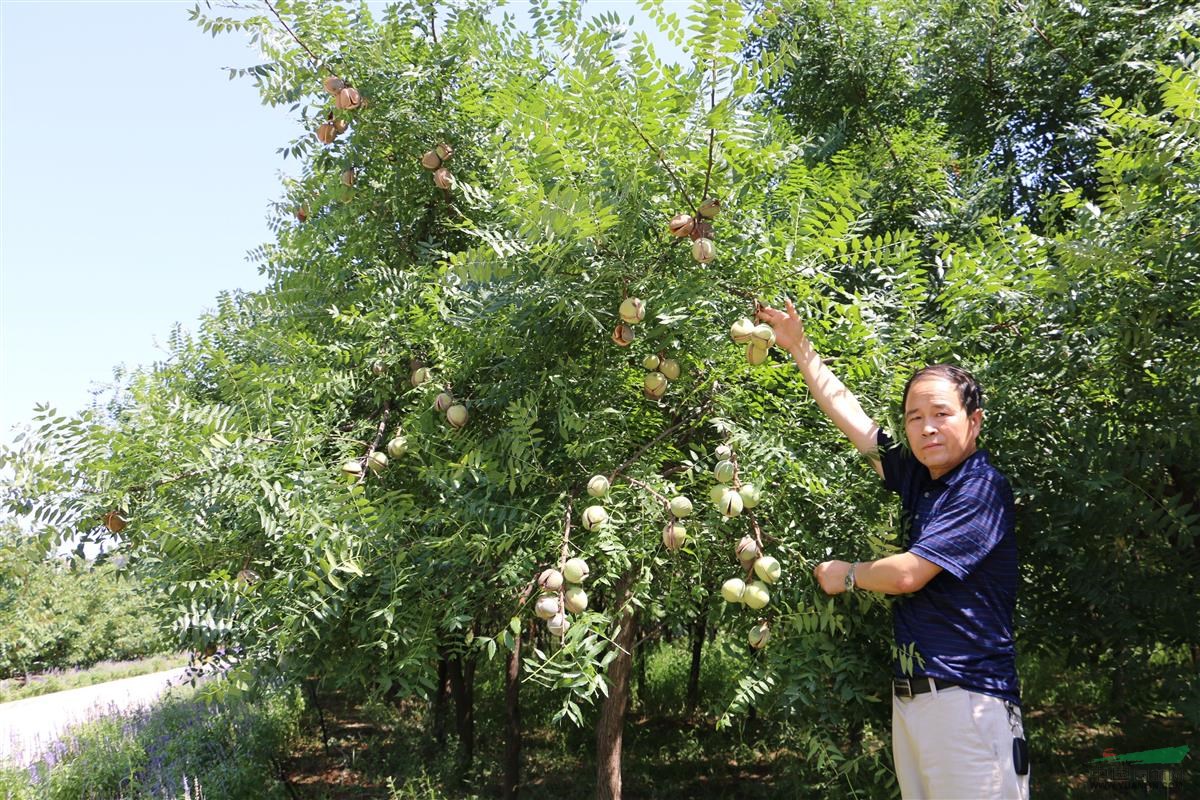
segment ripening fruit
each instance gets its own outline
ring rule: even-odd
[[[419,386],[428,381],[433,377],[430,369],[426,367],[420,367],[410,372],[410,383],[414,388]]]
[[[377,376],[380,376],[384,374],[386,370],[385,364],[381,361],[376,361],[372,363],[371,368],[372,373]]]
[[[454,153],[453,149],[448,143],[439,143],[434,149],[435,154],[443,161],[448,161]]]
[[[327,122],[319,125],[316,131],[316,135],[319,141],[324,144],[331,144],[336,139],[337,133],[332,123]]]
[[[710,489],[710,500],[716,505],[720,506],[726,493],[734,491],[730,486],[719,484]]]
[[[773,584],[777,582],[781,575],[781,566],[778,560],[771,556],[765,555],[754,561],[754,571],[758,578],[768,584]]]
[[[776,341],[776,336],[772,327],[764,323],[760,323],[754,327],[752,334],[753,340],[756,345],[764,349],[768,349],[774,345]]]
[[[752,365],[760,365],[766,361],[768,356],[768,349],[760,346],[752,341],[747,347],[746,354],[747,361]]]
[[[618,345],[623,347],[631,344],[635,337],[635,333],[631,327],[624,323],[619,323],[614,329],[612,336],[612,340]]]
[[[334,119],[332,125],[333,123],[334,134],[340,136],[347,131],[350,123],[344,119]]]
[[[701,238],[694,241],[692,247],[692,254],[694,259],[701,264],[705,264],[711,262],[715,257],[715,246],[711,239],[705,238]]]
[[[753,509],[760,503],[761,497],[761,491],[751,483],[745,483],[737,490],[741,496],[744,508],[749,509]]]
[[[340,90],[336,96],[335,102],[337,107],[342,110],[353,110],[359,108],[362,103],[362,98],[358,90],[352,87],[345,87]]]
[[[644,369],[652,371],[658,369],[660,365],[660,357],[654,354],[652,354],[645,357],[642,362]]]
[[[755,324],[748,318],[743,317],[735,321],[731,326],[730,331],[730,335],[733,341],[739,344],[747,344],[751,339]]]
[[[766,646],[770,638],[770,630],[769,625],[766,620],[761,620],[751,628],[748,635],[748,639],[750,646],[754,649],[761,649]]]
[[[110,532],[119,533],[125,530],[127,526],[127,518],[119,511],[114,510],[106,513],[102,518],[103,523]]]
[[[645,304],[640,298],[630,297],[622,301],[619,308],[619,315],[624,322],[632,325],[644,320],[645,310]]]
[[[436,151],[432,150],[423,154],[420,161],[422,167],[430,171],[436,170],[442,166],[442,160],[438,155]]]
[[[352,459],[343,462],[341,469],[345,477],[352,482],[357,480],[363,474],[363,467],[361,462],[357,459]]]
[[[454,399],[449,393],[443,392],[436,396],[432,409],[439,413],[445,413],[454,403]]]
[[[705,219],[713,219],[718,215],[721,204],[716,198],[709,198],[702,202],[698,209],[698,214]]]
[[[589,568],[586,562],[580,558],[571,558],[564,564],[563,575],[564,579],[570,583],[575,584],[579,584],[585,581],[589,574]]]
[[[760,609],[769,604],[770,600],[769,590],[767,584],[761,581],[756,580],[747,585],[742,598],[743,603],[748,607],[755,610]]]
[[[644,392],[646,396],[655,399],[661,398],[665,393],[668,387],[668,381],[665,375],[658,371],[652,371],[647,373],[644,379]]]
[[[729,603],[741,603],[746,586],[745,582],[742,579],[734,577],[729,579],[724,582],[721,588],[722,597]]]
[[[548,620],[558,614],[562,613],[562,608],[557,594],[547,594],[539,597],[535,606],[535,614],[542,619]]]
[[[665,526],[662,538],[664,546],[671,551],[675,551],[679,549],[686,543],[688,536],[685,526],[674,524]]]
[[[368,458],[367,465],[372,473],[377,474],[388,465],[388,458],[386,454],[380,451],[376,451],[371,453],[370,457]]]
[[[341,173],[340,180],[343,185],[347,187],[351,187],[354,185],[356,178],[356,174],[354,168],[350,168],[345,170]]]
[[[570,626],[570,623],[565,614],[559,613],[546,620],[547,628],[551,635],[563,637]]]
[[[469,417],[468,410],[464,405],[456,404],[449,407],[446,412],[446,418],[450,425],[457,429],[461,429],[467,424]]]
[[[721,444],[716,447],[714,451],[715,457],[719,460],[727,460],[732,458],[733,452],[732,448],[726,444]]]
[[[588,598],[586,592],[578,586],[571,586],[565,591],[564,596],[566,610],[572,613],[580,613],[587,609],[588,603]]]
[[[336,76],[330,76],[324,79],[323,84],[324,89],[330,94],[336,96],[346,85],[344,80]]]
[[[738,560],[744,564],[748,564],[758,558],[761,553],[756,539],[752,536],[747,535],[740,540],[736,547],[735,553]]]
[[[582,524],[585,529],[591,531],[597,530],[607,522],[608,518],[608,514],[604,507],[599,505],[593,505],[584,510],[581,520]]]
[[[563,584],[564,579],[562,574],[558,569],[549,568],[540,573],[538,580],[539,586],[543,591],[557,591]]]
[[[677,360],[669,358],[661,360],[660,370],[667,379],[673,381],[679,379],[681,372],[681,368]]]
[[[304,223],[307,219],[309,215],[309,211],[307,207],[303,206],[299,206],[295,211],[295,215],[299,222]]]
[[[723,515],[727,517],[735,517],[742,513],[744,505],[740,494],[734,490],[726,493],[722,499],[720,508]]]
[[[603,497],[608,493],[610,486],[609,480],[603,475],[597,474],[590,479],[587,485],[588,494],[593,497]]]
[[[452,173],[447,168],[443,167],[436,170],[433,175],[433,180],[436,186],[443,190],[450,190],[454,188],[455,183],[455,179]]]
[[[387,453],[390,458],[401,458],[407,451],[407,441],[405,437],[401,435],[396,435],[387,443]]]
[[[719,461],[714,469],[714,478],[719,482],[723,484],[728,484],[733,480],[735,472],[735,464],[730,460]]]
[[[691,215],[680,213],[672,217],[668,224],[668,227],[671,234],[678,237],[688,236],[691,232],[694,225],[694,221]]]
[[[685,518],[690,516],[693,511],[693,505],[689,498],[681,495],[673,498],[670,502],[670,511],[672,515],[678,518]]]

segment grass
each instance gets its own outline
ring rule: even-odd
[[[168,654],[145,659],[127,661],[101,662],[89,668],[56,670],[31,676],[28,681],[16,678],[0,680],[0,703],[24,699],[172,669],[188,665],[189,659],[188,654]]]

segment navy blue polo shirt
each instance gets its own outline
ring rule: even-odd
[[[1013,624],[1018,574],[1013,497],[1007,478],[990,464],[986,451],[978,450],[937,481],[912,453],[899,447],[880,429],[878,442],[886,489],[900,494],[909,534],[908,551],[940,566],[942,570],[919,591],[895,600],[893,610],[895,642],[901,648],[914,645],[924,664],[914,660],[913,674],[945,679],[971,690],[1019,703]],[[897,661],[896,677],[905,677]]]

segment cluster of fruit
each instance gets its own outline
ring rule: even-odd
[[[620,346],[625,347],[632,343],[636,336],[632,326],[642,321],[645,315],[645,304],[641,299],[634,297],[626,297],[619,306],[619,315],[622,321],[615,327],[611,339]]]
[[[355,110],[363,106],[365,101],[357,89],[347,85],[343,79],[335,76],[330,76],[324,80],[323,85],[326,91],[334,97],[336,107],[340,110],[347,111]],[[336,138],[347,130],[349,123],[345,119],[336,118],[331,111],[324,123],[318,126],[316,133],[318,140],[324,144],[332,144]]]
[[[535,615],[546,621],[548,631],[553,635],[562,637],[570,627],[565,612],[582,613],[588,607],[588,596],[581,586],[589,574],[589,567],[583,559],[577,557],[566,560],[561,571],[553,568],[546,569],[539,575],[538,582],[541,594],[535,604]]]
[[[421,166],[433,173],[433,181],[438,188],[449,191],[455,186],[455,179],[453,175],[444,165],[451,157],[454,149],[446,143],[440,143],[431,150],[424,153],[420,160]]]
[[[753,575],[756,579],[748,581],[740,577],[734,577],[725,581],[721,588],[722,597],[729,603],[742,604],[751,609],[760,610],[770,603],[769,585],[776,583],[781,575],[781,564],[773,556],[763,555],[756,537],[747,535],[740,540],[735,549],[735,555],[738,561],[746,570],[746,579]],[[757,649],[765,646],[769,635],[769,626],[765,620],[760,620],[751,631],[749,637],[750,644]]]
[[[717,483],[711,490],[710,498],[725,517],[738,517],[743,510],[755,508],[761,502],[761,491],[751,483],[741,484],[737,479],[737,465],[732,459],[732,449],[726,445],[720,445],[716,450],[716,454],[719,459],[712,473]]]
[[[688,534],[686,528],[682,525],[678,524],[677,520],[689,517],[693,511],[692,501],[685,496],[679,495],[669,500],[669,517],[664,529],[662,540],[665,547],[672,552],[679,550],[688,540]]]
[[[730,336],[736,344],[746,344],[746,358],[751,365],[759,365],[766,361],[770,348],[775,345],[776,337],[773,328],[769,325],[762,323],[755,325],[749,318],[741,318],[734,322],[730,329]]]
[[[713,228],[711,222],[720,211],[720,202],[714,198],[708,198],[699,205],[696,218],[681,212],[670,219],[668,227],[671,234],[681,238],[686,236],[692,239],[692,254],[694,259],[701,264],[707,264],[715,258],[715,246],[713,242]]]
[[[581,517],[581,524],[588,532],[597,530],[607,523],[609,517],[605,507],[597,504],[585,509]],[[587,491],[590,496],[598,499],[606,496],[610,487],[610,482],[605,476],[597,474],[590,479],[587,485]]]
[[[465,405],[455,401],[452,395],[446,392],[441,392],[436,397],[433,404],[433,410],[439,413],[444,413],[448,422],[453,428],[458,429],[464,428],[469,420],[469,414]],[[432,380],[432,373],[430,369],[421,365],[418,361],[414,360],[411,364],[410,379],[410,384],[416,388]]]
[[[676,380],[680,377],[681,369],[679,362],[672,358],[667,358],[660,355],[652,354],[643,358],[643,366],[647,371],[644,381],[644,393],[648,398],[656,400],[664,396],[669,386],[670,381]]]

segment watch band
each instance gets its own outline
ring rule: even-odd
[[[855,574],[855,570],[858,562],[852,562],[845,578],[844,587],[846,592],[854,591],[856,587]]]

